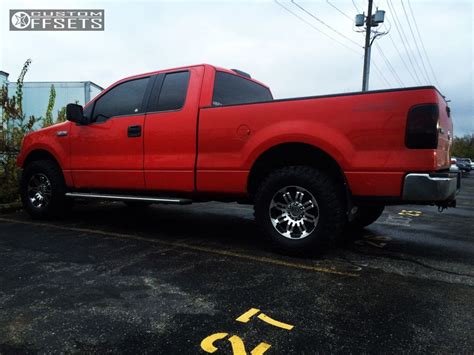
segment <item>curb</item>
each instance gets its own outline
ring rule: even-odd
[[[1,204],[0,205],[0,213],[7,213],[16,211],[22,208],[22,205],[20,201],[17,201],[9,203]]]

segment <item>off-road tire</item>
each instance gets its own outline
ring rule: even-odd
[[[72,204],[65,196],[66,190],[67,190],[63,174],[60,168],[55,162],[48,160],[40,160],[32,162],[26,166],[22,173],[20,183],[20,192],[21,200],[25,209],[33,219],[44,219],[63,215],[65,211],[67,211]],[[35,207],[32,203],[28,195],[28,185],[33,175],[36,174],[44,174],[49,180],[51,187],[51,197],[49,203],[43,207]]]
[[[345,197],[343,187],[332,177],[325,172],[312,167],[302,166],[289,166],[274,171],[261,182],[257,190],[254,201],[255,218],[264,235],[275,249],[285,254],[294,255],[313,255],[322,251],[333,245],[335,240],[341,235],[347,222]],[[311,233],[301,239],[295,239],[284,236],[274,227],[270,213],[270,205],[276,193],[288,186],[298,186],[303,188],[313,195],[318,205],[319,219]]]

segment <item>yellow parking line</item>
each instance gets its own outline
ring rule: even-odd
[[[10,218],[0,218],[0,222],[12,223],[45,227],[61,230],[79,232],[83,233],[96,234],[134,240],[144,241],[149,243],[153,243],[196,251],[200,251],[208,253],[260,262],[264,263],[317,272],[353,277],[357,277],[361,275],[355,273],[340,271],[328,268],[288,262],[282,260],[239,253],[215,248],[200,246],[179,242],[172,242],[159,239],[152,239],[129,234],[120,233],[94,229],[83,228],[62,226],[48,223],[33,222],[27,221],[23,221]]]

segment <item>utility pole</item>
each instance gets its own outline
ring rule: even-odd
[[[382,36],[388,33],[388,29],[386,32],[375,31],[371,31],[373,27],[377,27],[384,22],[385,11],[377,9],[374,15],[372,15],[373,5],[373,0],[368,0],[368,6],[367,17],[365,13],[357,14],[355,18],[355,27],[363,27],[365,23],[365,34],[364,59],[363,74],[362,87],[362,91],[368,91],[369,83],[370,72],[371,52],[371,47],[373,42],[377,37]],[[364,32],[364,31],[356,31],[359,32]]]
[[[362,91],[368,91],[369,78],[370,74],[370,68],[371,46],[371,40],[372,14],[373,0],[368,0],[368,8],[366,20],[366,31],[365,38],[364,57],[363,76],[362,87]]]

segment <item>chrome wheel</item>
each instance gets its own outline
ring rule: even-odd
[[[274,194],[269,207],[269,214],[273,227],[283,236],[290,239],[303,239],[312,233],[315,229],[319,220],[319,208],[315,197],[307,190],[299,186],[288,186],[281,189]]]
[[[52,194],[51,183],[47,176],[41,173],[37,173],[32,175],[28,183],[27,188],[27,195],[32,206],[36,208],[42,208],[46,207],[49,203],[51,199]]]

